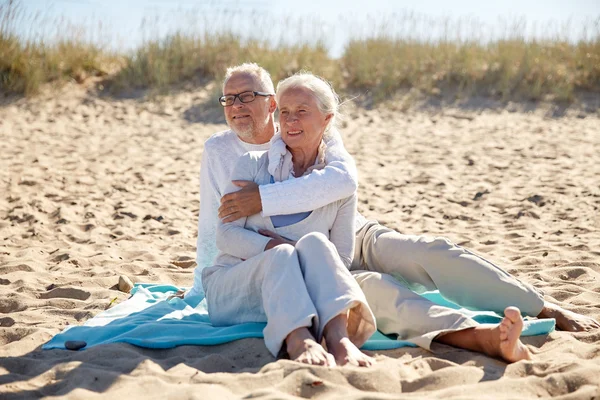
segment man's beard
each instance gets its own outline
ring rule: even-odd
[[[248,123],[240,127],[236,126],[231,120],[227,119],[227,122],[231,130],[235,132],[237,136],[243,139],[252,139],[255,135],[255,130],[256,124],[254,120],[252,120]]]

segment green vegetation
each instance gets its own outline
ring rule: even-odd
[[[417,88],[429,94],[435,95],[445,91],[454,90],[463,95],[479,95],[499,97],[503,99],[516,99],[539,100],[547,97],[559,101],[571,101],[578,90],[600,93],[600,34],[592,41],[573,44],[563,41],[541,42],[512,39],[496,41],[486,45],[475,43],[445,43],[429,44],[382,39],[350,42],[342,58],[348,87],[371,88],[382,96],[387,96],[402,88]]]
[[[0,2],[0,93],[35,95],[45,83],[59,84],[69,81],[84,82],[89,76],[100,76],[114,93],[133,88],[165,92],[175,85],[194,79],[220,79],[226,67],[248,61],[254,61],[268,69],[276,81],[302,69],[313,71],[330,80],[340,92],[370,91],[375,100],[383,100],[399,92],[411,89],[428,96],[437,96],[449,93],[455,96],[483,95],[508,100],[536,100],[573,101],[579,91],[600,93],[600,18],[578,42],[568,41],[560,34],[551,40],[527,41],[520,32],[505,33],[504,38],[487,41],[466,40],[458,35],[447,35],[442,39],[423,39],[408,35],[388,35],[384,25],[368,38],[355,38],[348,43],[339,59],[330,57],[324,38],[313,38],[302,43],[281,40],[276,44],[265,31],[245,40],[232,32],[215,32],[209,24],[194,33],[179,32],[160,39],[147,39],[135,50],[116,54],[74,30],[72,34],[63,32],[52,40],[26,39],[16,33],[15,26],[25,22],[36,23],[35,18],[27,17],[15,0]],[[415,26],[410,17],[395,23]]]
[[[112,67],[118,61],[118,57],[104,50],[99,46],[85,41],[73,31],[73,38],[67,39],[61,38],[49,44],[41,40],[22,41],[14,32],[16,26],[27,22],[36,23],[36,17],[28,18],[15,1],[8,1],[4,4],[0,3],[0,92],[30,95],[36,94],[44,83],[60,83],[70,80],[81,82],[90,76],[100,76],[107,75],[107,70]]]

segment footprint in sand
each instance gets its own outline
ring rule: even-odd
[[[15,320],[13,318],[7,317],[2,317],[4,318],[0,318],[0,327],[10,327],[14,325],[15,324]]]
[[[34,272],[33,268],[25,264],[18,264],[20,265],[10,266],[6,266],[0,267],[0,275],[9,274],[9,273],[18,272]]]
[[[20,300],[16,299],[9,299],[5,298],[0,300],[0,313],[8,314],[9,313],[22,311],[27,309],[29,307],[25,303]]]
[[[23,328],[13,328],[11,329],[5,329],[0,336],[0,346],[2,346],[14,342],[19,341],[24,338],[39,331],[39,329]]]
[[[67,253],[62,254],[58,255],[51,259],[51,261],[58,263],[68,260],[70,257],[71,256]]]
[[[87,300],[91,295],[91,293],[80,289],[73,288],[59,287],[60,288],[55,288],[45,293],[41,293],[38,298],[42,299],[65,298],[72,299],[83,300]]]

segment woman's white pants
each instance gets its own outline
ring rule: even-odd
[[[348,332],[350,340],[359,347],[376,331],[375,319],[360,287],[340,259],[334,245],[321,233],[311,233],[301,238],[294,247],[290,245],[280,245],[233,266],[217,266],[205,268],[202,277],[211,323],[216,326],[220,326],[251,322],[267,322],[264,332],[266,346],[271,353],[276,356],[287,336],[297,328],[309,327],[318,342],[322,340],[324,328],[331,319],[343,313],[348,313]]]

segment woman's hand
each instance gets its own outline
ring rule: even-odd
[[[271,239],[265,247],[265,251],[273,248],[279,245],[284,244],[289,244],[295,246],[297,242],[288,239],[274,232],[264,229],[258,229],[258,233],[264,236],[270,237]]]

